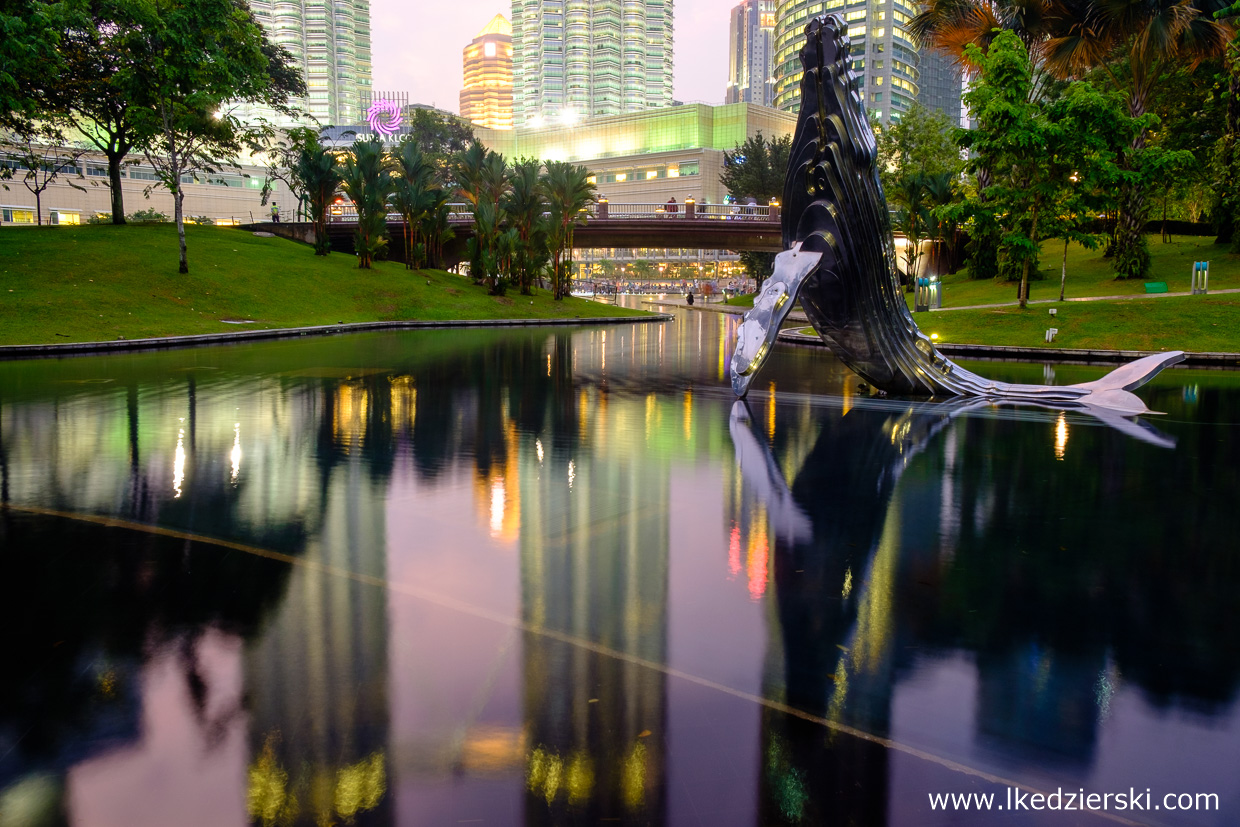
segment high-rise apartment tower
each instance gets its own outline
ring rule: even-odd
[[[463,51],[464,87],[460,94],[460,115],[478,125],[492,129],[513,129],[513,90],[512,75],[513,59],[512,28],[506,18],[498,13]]]
[[[362,120],[371,89],[371,38],[369,0],[251,0],[250,5],[256,18],[265,28],[271,41],[289,50],[304,73],[308,89],[305,110],[325,125],[356,124]]]
[[[867,110],[879,114],[884,122],[897,119],[912,106],[919,93],[919,46],[907,27],[917,10],[912,0],[779,0],[775,30],[775,107],[790,111],[799,111],[802,69],[798,55],[804,43],[804,29],[812,17],[826,13],[838,15],[845,21],[850,42],[850,58]]]
[[[673,0],[512,0],[514,122],[517,128],[569,122],[595,115],[614,115],[672,105],[673,34]]]
[[[724,103],[754,103],[771,107],[774,97],[773,74],[775,11],[775,0],[745,0],[730,11],[729,79]]]

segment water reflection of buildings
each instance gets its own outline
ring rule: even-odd
[[[524,818],[530,824],[617,819],[661,823],[665,817],[664,739],[666,731],[666,677],[636,662],[591,651],[589,643],[654,663],[665,663],[667,646],[669,471],[667,462],[643,454],[648,406],[639,396],[612,401],[604,390],[582,389],[579,405],[581,450],[556,442],[527,446],[521,461],[521,536],[522,620],[536,630],[523,635],[525,715],[528,745]]]

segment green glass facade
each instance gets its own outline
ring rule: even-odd
[[[251,0],[250,7],[274,43],[288,49],[302,69],[309,92],[304,103],[305,111],[324,124],[351,124],[362,121],[370,99],[372,79],[370,13],[369,0]],[[271,117],[275,114],[257,111],[253,114]],[[286,119],[274,118],[278,123]]]
[[[851,45],[850,52],[852,67],[858,78],[858,88],[868,111],[878,113],[884,122],[896,120],[913,105],[919,94],[919,45],[906,27],[917,12],[914,2],[897,0],[779,0],[776,7],[774,74],[775,78],[775,106],[786,111],[798,111],[800,103],[800,83],[802,71],[798,56],[803,40],[805,27],[813,17],[828,13],[839,15],[845,20]]]
[[[588,117],[614,115],[672,105],[673,0],[512,0],[513,56],[513,103],[516,128],[556,123],[571,124]]]

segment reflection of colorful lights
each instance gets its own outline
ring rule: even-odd
[[[767,539],[765,514],[759,525],[759,531],[752,537],[748,557],[748,588],[751,598],[755,600],[759,599],[764,595],[768,582],[769,549]]]
[[[399,131],[402,123],[402,115],[399,105],[392,101],[384,99],[380,99],[373,102],[367,111],[366,118],[373,131],[385,137],[391,136]]]
[[[741,543],[739,526],[734,525],[731,532],[729,544],[728,557],[728,564],[729,574],[734,577],[739,574],[741,568],[740,553]]]

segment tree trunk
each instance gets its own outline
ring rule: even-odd
[[[1116,231],[1114,265],[1118,278],[1146,278],[1150,269],[1149,253],[1142,234],[1146,217],[1147,203],[1145,188],[1141,183],[1128,183],[1121,189],[1119,206],[1120,210]],[[1141,129],[1133,138],[1128,155],[1124,160],[1123,168],[1132,170],[1145,147],[1146,131]],[[1129,101],[1129,115],[1134,118],[1142,118],[1146,112],[1145,92],[1136,89]]]
[[[1028,298],[1029,269],[1030,270],[1032,259],[1027,257],[1024,262],[1022,269],[1019,304],[1020,308],[1024,310],[1027,306]],[[1030,236],[1031,241],[1036,245],[1037,241],[1036,229],[1038,220],[1038,211],[1035,203],[1032,216],[1032,222]]]
[[[187,251],[183,218],[183,193],[178,176],[178,185],[174,197],[175,219],[178,233],[180,258],[179,263],[179,273],[184,274],[188,273]]]
[[[1059,296],[1059,301],[1061,302],[1065,300],[1066,266],[1066,261],[1069,242],[1065,237],[1064,251],[1062,260],[1061,277],[1061,288]]]
[[[124,212],[121,170],[121,163],[125,153],[120,149],[106,152],[108,163],[108,171],[111,206],[111,223],[115,225],[122,225],[126,224]]]
[[[41,197],[41,190],[34,192],[36,200],[36,226],[42,226]]]

